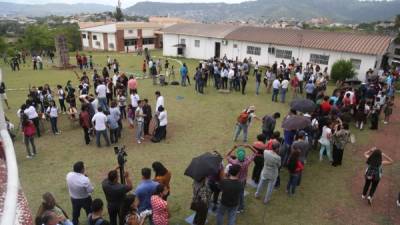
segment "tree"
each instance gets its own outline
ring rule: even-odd
[[[22,45],[17,47],[22,48],[23,48],[35,53],[37,53],[43,50],[54,50],[54,36],[52,32],[47,25],[31,25],[26,28],[26,29],[20,43]]]
[[[0,53],[2,53],[6,52],[7,48],[7,44],[3,37],[0,37]]]
[[[398,14],[395,18],[395,28],[396,28],[400,29],[400,14]]]
[[[116,19],[116,21],[120,22],[118,21],[123,21],[124,16],[120,7],[116,7],[116,10],[114,14],[114,18]]]
[[[353,64],[350,60],[345,60],[341,59],[343,60],[339,60],[334,63],[331,70],[331,78],[335,81],[339,80],[342,81],[347,80],[345,79],[353,78],[356,74]]]

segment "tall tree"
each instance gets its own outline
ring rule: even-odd
[[[115,14],[114,12],[114,17],[116,20],[116,21],[120,22],[118,21],[123,21],[124,16],[120,7],[121,6],[117,6],[116,9]]]
[[[400,14],[398,14],[395,18],[395,27],[399,29],[400,29]]]
[[[6,42],[4,38],[0,36],[0,54],[3,53],[7,50],[7,46]]]

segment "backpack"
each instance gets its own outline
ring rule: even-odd
[[[94,225],[101,225],[103,223],[104,219],[103,218],[99,218],[95,223]],[[88,223],[88,225],[92,225],[90,222],[92,219],[91,220],[92,216],[93,215],[89,214]]]
[[[378,167],[372,166],[368,166],[366,173],[365,172],[366,179],[374,181],[378,181],[380,178],[380,168]]]
[[[246,112],[242,112],[237,119],[237,122],[241,123],[239,124],[243,124],[247,123],[249,117],[249,113],[245,111]]]

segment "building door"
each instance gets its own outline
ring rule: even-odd
[[[215,42],[215,52],[214,57],[216,58],[220,58],[220,53],[221,43],[219,42]]]

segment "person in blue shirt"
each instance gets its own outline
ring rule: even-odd
[[[139,213],[145,210],[151,210],[151,200],[150,202],[151,197],[155,191],[156,187],[160,184],[159,183],[152,180],[151,179],[151,169],[149,168],[143,168],[141,172],[142,176],[142,180],[140,184],[137,187],[134,193],[139,201],[138,210]]]
[[[182,86],[186,86],[186,83],[188,71],[187,67],[185,63],[184,62],[180,69],[181,79],[181,84]]]
[[[111,144],[117,143],[118,141],[118,131],[119,127],[117,118],[113,115],[108,112],[107,113],[107,126],[108,124],[110,134],[110,138]]]

